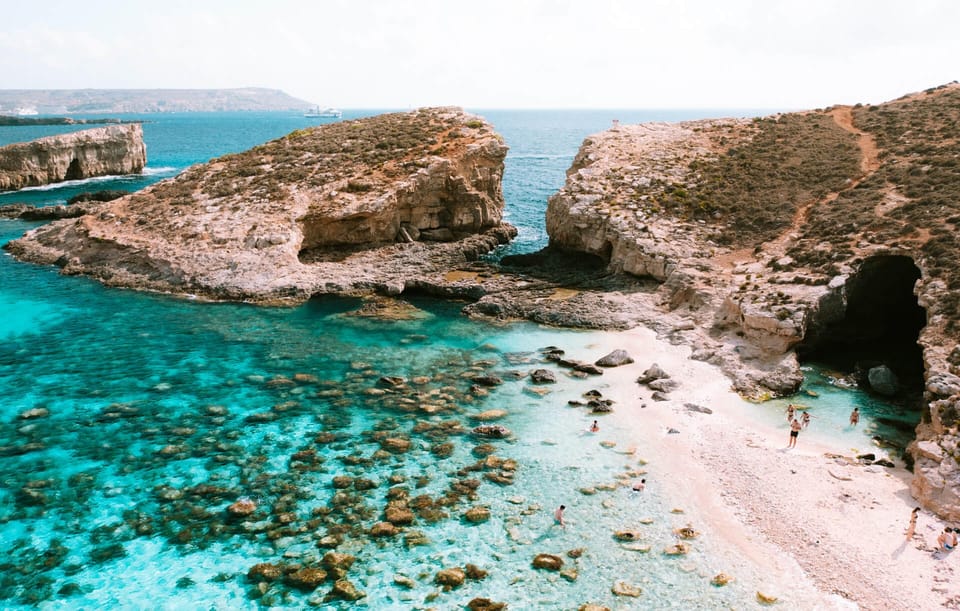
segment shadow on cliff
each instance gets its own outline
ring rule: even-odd
[[[661,284],[651,279],[645,279],[627,274],[610,272],[607,266],[608,261],[602,257],[581,252],[570,251],[548,246],[542,250],[532,253],[505,256],[500,261],[500,267],[504,272],[517,274],[558,287],[586,290],[620,291],[626,293],[643,292],[647,293],[655,291]]]

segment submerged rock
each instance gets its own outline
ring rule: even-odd
[[[511,431],[506,427],[499,425],[481,425],[472,429],[472,433],[476,436],[483,438],[502,439],[509,437],[512,435]]]
[[[258,563],[250,568],[247,573],[247,579],[252,582],[271,582],[277,580],[282,576],[283,572],[280,566],[270,563]]]
[[[635,586],[622,581],[617,581],[610,590],[615,596],[632,597],[638,597],[642,595],[642,590],[639,586]]]
[[[530,375],[532,381],[539,384],[546,383],[556,383],[556,375],[551,371],[547,369],[536,369],[531,372]]]
[[[472,507],[463,514],[464,519],[468,522],[476,524],[485,522],[489,520],[491,515],[490,509],[486,507]]]
[[[482,598],[478,597],[471,600],[467,603],[467,608],[471,611],[505,611],[508,607],[507,603],[499,602],[494,602],[487,598]]]
[[[445,589],[450,589],[458,587],[464,583],[466,576],[465,571],[461,568],[457,567],[441,569],[435,576],[434,583],[441,586]]]
[[[535,556],[532,562],[534,568],[555,571],[561,570],[563,566],[563,559],[559,556],[546,553],[540,553]]]

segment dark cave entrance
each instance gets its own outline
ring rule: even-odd
[[[83,178],[83,173],[81,169],[80,164],[78,159],[74,158],[69,165],[66,172],[64,180],[75,180]]]
[[[898,391],[889,398],[915,409],[919,407],[924,384],[923,379],[924,370],[922,349],[917,343],[920,332],[926,323],[926,310],[919,305],[913,289],[922,274],[909,256],[876,256],[865,260],[858,271],[846,281],[846,307],[836,313],[837,308],[822,307],[817,320],[812,321],[805,339],[796,350],[801,362],[817,362],[855,376],[861,387],[870,390],[867,374],[870,368],[885,364],[894,374],[898,382]]]

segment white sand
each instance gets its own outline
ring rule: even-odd
[[[598,334],[597,354],[623,347],[638,362],[604,372],[604,395],[617,400],[614,417],[637,431],[637,439],[656,440],[658,461],[650,465],[649,488],[694,506],[693,516],[749,560],[790,583],[796,570],[798,593],[811,579],[822,594],[818,608],[846,608],[919,610],[960,607],[960,586],[951,582],[958,557],[954,554],[938,558],[931,553],[944,524],[928,512],[921,512],[915,536],[909,543],[903,535],[915,504],[909,492],[910,473],[902,468],[863,467],[825,456],[829,453],[853,457],[850,449],[815,443],[815,435],[801,432],[796,449],[787,449],[788,433],[763,424],[749,412],[759,408],[744,401],[730,389],[730,381],[715,367],[687,359],[691,349],[658,340],[652,331],[639,328],[627,332]],[[654,361],[681,384],[666,403],[651,401],[649,390],[634,381]],[[779,608],[811,608],[787,591],[765,592],[780,597]],[[692,413],[683,406],[688,402],[712,408],[713,414]],[[680,434],[665,434],[669,426],[680,430]]]

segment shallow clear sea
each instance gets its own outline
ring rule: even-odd
[[[602,378],[574,379],[543,359],[539,349],[555,344],[582,361],[598,359],[597,334],[523,324],[495,325],[465,319],[459,304],[417,299],[418,318],[392,322],[353,316],[357,301],[319,298],[299,307],[278,309],[206,303],[107,288],[84,278],[59,276],[55,269],[19,263],[0,254],[0,593],[2,608],[96,609],[119,608],[219,609],[319,605],[325,608],[462,608],[475,596],[510,603],[510,608],[572,609],[588,601],[616,608],[754,608],[756,590],[771,579],[706,535],[681,559],[659,553],[675,541],[670,509],[684,503],[665,492],[640,496],[615,485],[656,469],[656,457],[625,419],[604,420],[603,444],[583,432],[594,416],[566,402],[605,384]],[[521,233],[506,252],[528,252],[546,245],[543,217],[547,197],[558,189],[583,137],[608,127],[612,118],[632,122],[730,115],[703,111],[477,111],[492,122],[511,147],[504,182],[508,219]],[[143,116],[149,163],[143,177],[94,180],[0,195],[0,203],[56,204],[79,192],[112,188],[137,189],[211,157],[243,149],[317,122],[289,113],[194,113]],[[844,447],[871,449],[871,434],[896,435],[876,418],[904,419],[895,408],[838,385],[812,367],[805,386],[818,394],[790,400],[808,405],[815,418],[811,433]],[[262,592],[245,575],[257,563],[315,566],[327,549],[316,544],[323,535],[340,535],[340,549],[358,558],[345,576],[367,595],[357,603],[322,601],[330,581],[310,593],[276,581]],[[480,412],[501,408],[512,439],[490,441],[495,455],[518,463],[511,480],[508,469],[482,464],[482,441],[468,434]],[[395,537],[372,538],[366,533],[382,517],[390,499],[418,499],[413,523]],[[437,570],[471,563],[489,574],[446,592],[432,583]],[[578,572],[575,582],[529,566],[537,552],[555,553]],[[0,128],[0,145],[64,131],[64,127],[14,128]],[[535,368],[551,369],[559,379],[543,397],[523,374]],[[229,519],[225,508],[242,496],[255,501],[258,510],[246,519]],[[0,244],[17,237],[36,223],[0,219]],[[620,578],[644,588],[639,600],[614,597],[610,586]],[[756,406],[758,418],[773,424],[781,420],[786,401]],[[613,530],[643,528],[641,547],[614,542]],[[490,508],[490,521],[472,525],[460,516],[476,505]],[[708,583],[718,569],[736,573],[737,581],[721,589]],[[865,411],[861,426],[853,431],[844,422],[854,403]],[[552,511],[564,502],[571,525],[564,529],[553,525]],[[410,440],[406,452],[385,452],[386,437]],[[495,374],[503,383],[479,389],[474,377]],[[352,478],[345,490],[332,486],[335,475]],[[395,388],[381,376],[403,376],[407,383]],[[656,355],[633,354],[641,370]],[[809,593],[798,594],[790,604],[802,609]],[[345,119],[372,113],[346,112]]]

